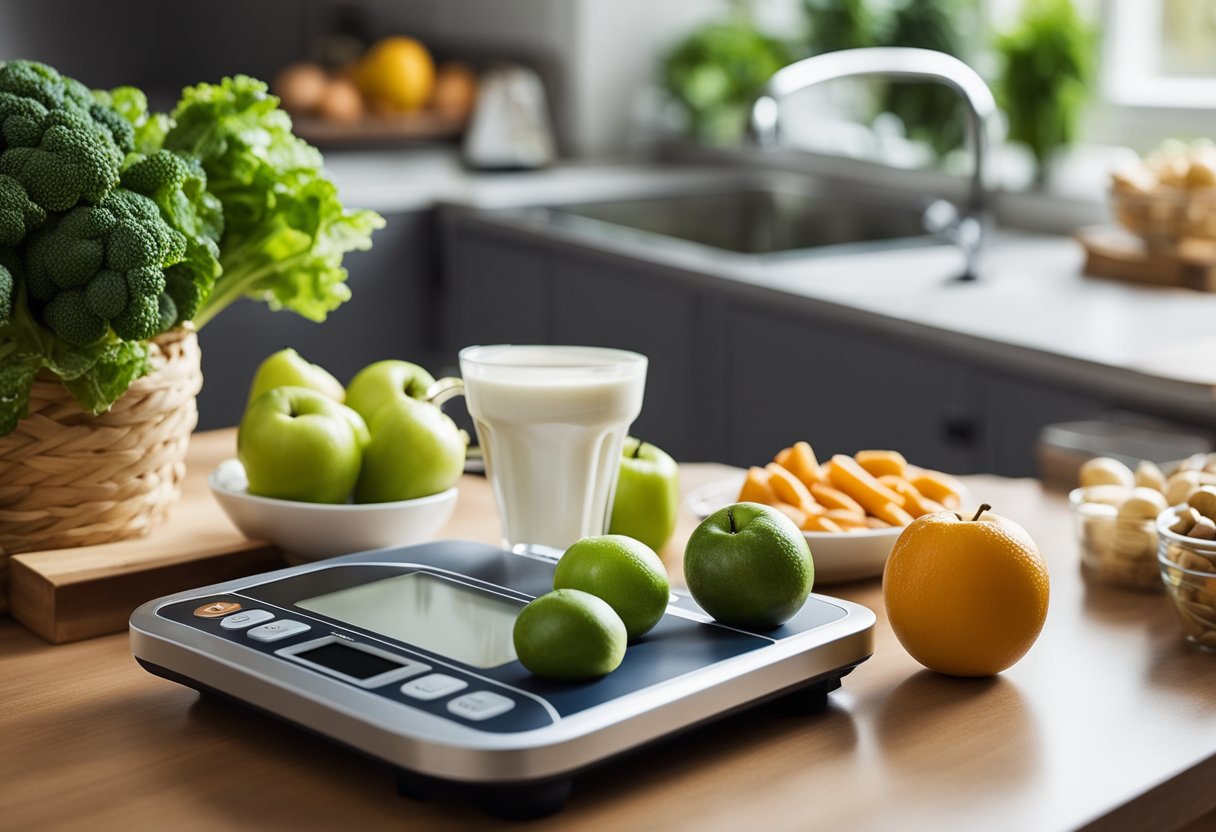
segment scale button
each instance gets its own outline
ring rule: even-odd
[[[258,641],[267,642],[273,642],[311,630],[311,626],[298,621],[285,619],[268,623],[255,627],[247,632],[248,637]]]
[[[197,608],[193,611],[194,616],[202,618],[216,618],[225,616],[235,612],[241,609],[241,605],[237,602],[223,601],[214,601]]]
[[[421,677],[407,683],[401,687],[401,692],[413,698],[423,700],[434,700],[456,692],[468,687],[468,683],[458,678],[443,674],[434,673]]]
[[[451,713],[471,721],[482,721],[509,711],[515,707],[515,702],[511,698],[489,691],[477,691],[457,697],[448,703],[447,710]]]
[[[267,610],[255,609],[227,616],[220,621],[221,627],[228,630],[236,630],[243,629],[274,619],[274,614]]]

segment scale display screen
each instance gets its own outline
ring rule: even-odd
[[[523,603],[421,572],[414,572],[296,601],[295,606],[386,636],[478,668],[498,667],[516,659],[513,643],[514,621]]]
[[[356,648],[348,647],[340,643],[333,642],[306,651],[292,654],[297,658],[306,660],[359,680],[366,680],[401,668],[402,664]]]

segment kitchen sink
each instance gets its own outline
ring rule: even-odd
[[[809,253],[837,246],[915,245],[932,243],[922,228],[923,205],[914,201],[892,201],[888,195],[845,193],[823,186],[794,187],[753,183],[743,187],[564,205],[540,209],[546,222],[598,235],[672,238],[717,249],[749,255],[770,255],[797,252]]]

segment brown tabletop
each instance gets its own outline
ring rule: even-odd
[[[869,606],[878,614],[875,655],[846,678],[825,713],[808,717],[769,707],[741,714],[616,761],[577,780],[572,798],[563,813],[532,825],[542,829],[616,830],[681,829],[969,830],[1174,829],[1216,809],[1216,659],[1186,646],[1163,596],[1092,586],[1081,579],[1065,499],[1042,492],[1036,482],[969,476],[971,492],[1022,523],[1038,541],[1052,569],[1050,614],[1039,642],[1021,662],[994,680],[959,680],[924,671],[903,651],[884,620],[878,580],[816,588]],[[473,809],[450,801],[419,803],[396,796],[389,767],[239,707],[210,699],[143,672],[130,657],[125,634],[52,647],[7,619],[0,624],[0,828],[31,830],[427,829],[482,828],[496,824]],[[443,536],[497,542],[496,516],[485,480],[466,476],[456,514]],[[664,556],[673,576],[680,576],[680,549],[696,520],[688,514]],[[685,465],[686,489],[729,473],[719,465]],[[1193,829],[1216,827],[1215,814],[1197,822]]]

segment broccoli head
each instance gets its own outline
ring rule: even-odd
[[[186,238],[163,219],[156,204],[147,197],[119,187],[94,206],[78,206],[39,231],[25,245],[25,269],[30,296],[43,304],[42,319],[55,334],[69,343],[82,346],[96,342],[112,327],[117,336],[131,341],[149,338],[168,328],[162,326],[163,310],[167,308],[165,268],[182,261],[186,253]]]
[[[161,150],[131,163],[122,173],[122,186],[152,199],[170,225],[183,233],[186,240],[185,258],[165,270],[167,301],[171,301],[176,316],[174,324],[193,319],[210,292],[220,273],[218,241],[223,231],[223,209],[218,199],[208,191],[206,175],[198,161],[166,150]],[[162,317],[170,307],[162,303]]]
[[[0,173],[0,246],[13,246],[18,244],[25,236],[28,231],[41,225],[47,216],[44,209],[29,199],[25,190],[18,181]]]
[[[18,260],[14,252],[8,249],[0,248],[0,325],[7,323],[12,315],[13,307],[17,294]]]
[[[68,211],[82,202],[97,204],[119,184],[119,171],[125,155],[134,148],[134,130],[130,123],[114,110],[95,99],[89,88],[45,65],[30,61],[0,62],[0,241],[9,240],[6,245],[16,245],[31,229],[43,223],[48,213]]]

